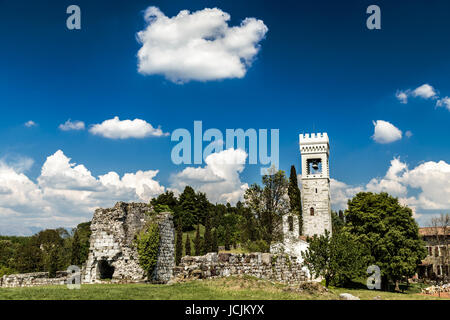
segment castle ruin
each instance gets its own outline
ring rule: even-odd
[[[86,264],[83,269],[83,283],[93,283],[108,279],[115,281],[137,281],[150,280],[154,282],[164,283],[170,280],[173,274],[174,262],[174,227],[171,213],[160,213],[154,217],[149,216],[150,209],[149,205],[144,203],[129,203],[119,202],[112,208],[104,209],[100,208],[95,211],[91,225],[92,235],[91,233],[89,254]],[[139,264],[135,241],[137,235],[152,218],[158,224],[160,231],[160,246],[155,270],[152,279],[148,279],[146,274]]]

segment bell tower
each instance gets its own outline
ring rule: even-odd
[[[327,133],[314,133],[310,134],[300,134],[299,139],[302,168],[302,190],[301,194],[303,214],[303,235],[307,236],[320,235],[324,234],[326,230],[332,232],[331,214],[330,193],[329,162],[329,141]]]

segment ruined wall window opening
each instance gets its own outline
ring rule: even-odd
[[[313,216],[314,216],[314,209],[312,206],[310,209],[310,215]]]
[[[294,228],[293,223],[293,218],[294,217],[290,216],[288,218],[289,231],[292,232]]]
[[[115,268],[106,260],[100,260],[98,264],[98,274],[100,279],[112,279],[114,272]]]

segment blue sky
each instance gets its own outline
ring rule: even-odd
[[[120,139],[112,139],[90,133],[90,127],[117,116],[122,120],[142,119],[167,134],[178,128],[193,129],[193,121],[202,120],[204,129],[217,128],[224,132],[228,128],[280,129],[280,168],[288,171],[292,163],[299,169],[298,134],[306,132],[328,132],[331,146],[330,171],[332,178],[346,185],[334,185],[344,193],[335,196],[350,195],[356,189],[368,189],[367,185],[373,178],[372,190],[397,190],[399,197],[407,199],[422,221],[433,214],[450,211],[450,185],[448,181],[450,108],[435,106],[439,101],[450,95],[449,21],[450,4],[446,1],[376,1],[381,8],[382,30],[367,30],[365,10],[373,1],[322,1],[318,3],[301,1],[138,1],[117,2],[105,1],[76,1],[81,9],[82,30],[68,30],[65,23],[67,6],[74,4],[70,1],[39,1],[0,1],[0,105],[3,115],[0,119],[0,156],[6,168],[12,168],[37,185],[47,158],[59,150],[73,162],[85,166],[94,178],[114,170],[119,176],[141,170],[160,170],[154,178],[163,188],[174,187],[178,180],[172,177],[186,168],[173,164],[170,157],[174,145],[169,136]],[[243,77],[216,80],[175,83],[163,75],[144,75],[138,71],[138,51],[143,45],[137,41],[136,33],[147,28],[143,11],[150,6],[158,7],[169,19],[185,9],[193,12],[207,8],[218,8],[230,15],[229,26],[238,26],[247,17],[259,18],[268,29]],[[8,194],[0,203],[3,211],[0,231],[18,230],[17,225],[36,226],[72,225],[89,217],[88,213],[71,213],[65,221],[63,209],[50,209],[48,216],[34,219],[39,214],[20,205],[8,207]],[[372,138],[375,120],[385,120],[402,131],[402,139],[389,143],[378,143]],[[260,182],[259,166],[247,164],[239,174],[239,184]],[[433,183],[421,184],[412,180],[429,176],[427,169],[438,176],[437,190],[443,194],[432,197]],[[58,127],[69,119],[83,121],[86,130],[61,131]],[[425,84],[430,85],[436,94],[428,98],[414,95],[414,90]],[[394,157],[399,159],[399,175],[384,179]],[[402,103],[395,96],[400,91],[409,92],[408,103]],[[70,187],[56,197],[63,202]],[[29,128],[23,124],[30,120],[37,124]],[[41,180],[40,192],[48,197]],[[24,168],[17,169],[17,163],[27,163]],[[404,136],[409,130],[413,136]],[[8,185],[6,178],[1,184]]]

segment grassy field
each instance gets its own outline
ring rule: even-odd
[[[433,300],[439,298],[417,294],[421,291],[416,287],[411,287],[409,291],[405,293],[380,292],[361,288],[355,289],[330,288],[329,292],[321,293],[305,290],[299,291],[292,287],[281,284],[249,277],[230,277],[210,280],[197,280],[169,285],[135,284],[106,284],[82,285],[81,290],[70,290],[63,286],[55,286],[24,288],[0,288],[0,299],[67,300],[75,299],[80,300],[138,299],[143,300],[243,300],[301,300],[338,299],[340,293],[347,292],[364,299],[373,299],[376,295],[385,300]]]

